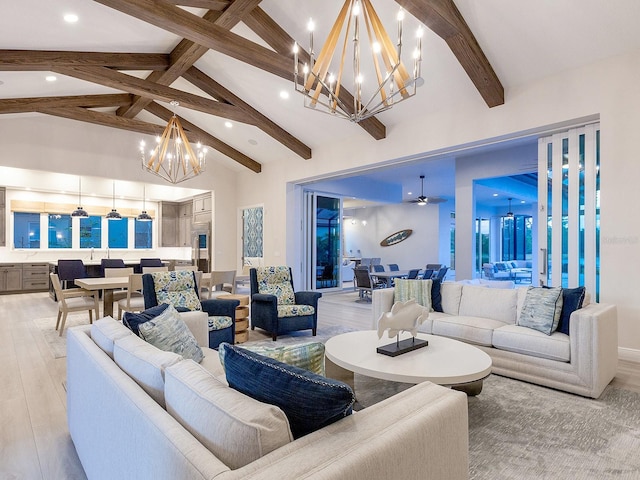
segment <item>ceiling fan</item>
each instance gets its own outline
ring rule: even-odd
[[[445,198],[434,196],[428,197],[424,195],[424,180],[425,176],[420,174],[421,184],[421,195],[414,199],[408,201],[408,203],[415,203],[421,206],[429,204],[436,204],[443,203],[447,201]]]

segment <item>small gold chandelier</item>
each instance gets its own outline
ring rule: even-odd
[[[314,22],[310,19],[307,26],[310,33],[309,62],[303,65],[301,75],[298,58],[299,48],[297,42],[294,46],[294,88],[305,96],[305,107],[332,114],[356,123],[389,109],[394,105],[415,95],[417,87],[423,84],[421,76],[422,46],[422,28],[418,28],[416,48],[413,53],[413,71],[411,76],[401,60],[402,48],[402,26],[405,12],[401,9],[397,17],[398,40],[394,46],[369,0],[346,0],[319,55],[315,57],[313,38]],[[353,46],[353,106],[341,96],[341,87],[348,44],[351,37]],[[372,76],[366,79],[361,71],[361,50],[360,27],[361,20],[364,24],[371,50],[372,65],[375,72],[375,82]],[[334,62],[334,56],[340,43],[342,46],[338,57]],[[344,29],[344,37],[340,38]],[[367,84],[369,89],[365,91]]]
[[[146,144],[143,139],[140,143],[141,162],[144,169],[174,184],[190,179],[200,174],[205,170],[207,149],[198,141],[197,146],[197,153],[194,152],[177,116],[174,114],[168,123],[162,135],[155,138],[157,145],[150,151],[148,160],[145,154]],[[179,105],[175,100],[170,104],[175,107]]]

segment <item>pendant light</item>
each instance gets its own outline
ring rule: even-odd
[[[74,210],[71,215],[73,217],[87,217],[89,216],[87,212],[82,208],[81,203],[82,205],[81,196],[81,177],[79,176],[78,178],[79,182],[78,195],[79,199],[78,200],[78,205],[77,209]]]
[[[140,221],[152,221],[152,217],[147,213],[146,208],[146,185],[143,185],[143,208],[141,213],[137,216],[137,220]]]
[[[512,203],[512,198],[508,198],[509,204],[509,209],[506,215],[508,217],[512,218],[514,217],[514,213],[512,212],[512,208],[511,201]]]
[[[121,213],[120,215],[115,208],[115,181],[113,181],[113,207],[111,211],[105,217],[109,220],[118,220],[122,219]]]

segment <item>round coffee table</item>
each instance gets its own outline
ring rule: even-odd
[[[482,380],[491,373],[492,362],[490,356],[478,348],[462,342],[444,337],[419,333],[418,338],[429,341],[428,346],[394,357],[376,353],[376,347],[395,342],[385,334],[380,340],[375,330],[350,332],[330,338],[325,345],[325,357],[330,362],[327,366],[327,377],[336,371],[341,380],[349,382],[349,374],[345,374],[341,369],[351,372],[351,386],[353,373],[391,381],[416,384],[427,381],[464,391],[470,395],[478,395],[482,389]],[[401,339],[410,338],[410,334],[402,333]]]

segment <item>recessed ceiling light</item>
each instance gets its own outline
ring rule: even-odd
[[[499,194],[495,193],[494,192],[493,197],[497,197],[498,195]]]
[[[281,91],[280,92],[280,98],[284,99],[288,99],[289,97],[290,96],[288,91],[283,90]]]
[[[527,202],[523,200],[519,203],[524,204]]]
[[[48,82],[55,82],[57,79],[57,77],[53,75],[49,75],[45,77],[45,80]]]
[[[252,145],[256,145],[259,143],[254,139],[250,139],[249,138],[248,143]]]
[[[4,84],[4,82],[0,80],[0,86]]]
[[[406,193],[408,194],[406,195],[410,195],[414,194],[410,191]]]
[[[68,13],[63,16],[65,22],[70,23],[76,23],[79,19],[78,15],[77,15],[73,13]]]
[[[233,124],[229,121],[227,121],[224,123],[225,127],[230,128],[232,128]]]

